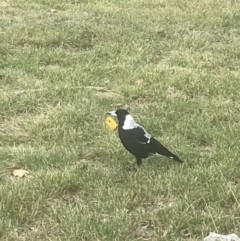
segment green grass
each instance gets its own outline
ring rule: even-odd
[[[240,29],[240,2],[232,0],[207,0],[203,1],[189,0],[136,0],[132,1],[76,0],[61,1],[57,0],[0,0],[0,198],[0,239],[8,241],[37,240],[135,241],[140,240],[201,240],[211,231],[222,233],[236,232],[240,236],[240,170],[239,166],[240,106],[240,71]],[[108,130],[104,124],[105,113],[126,104],[136,120],[165,145],[186,162],[182,165],[162,157],[151,157],[136,172],[127,169],[135,159],[121,145],[116,131]],[[15,167],[21,167],[31,172],[30,176],[20,179],[12,177],[8,171]],[[87,86],[107,88],[108,92],[100,92]]]

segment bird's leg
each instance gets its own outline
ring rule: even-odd
[[[138,166],[140,166],[142,162],[142,159],[138,157],[136,157],[136,162]]]

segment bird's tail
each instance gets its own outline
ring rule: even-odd
[[[181,163],[183,162],[180,158],[171,152],[166,148],[159,142],[156,139],[152,138],[154,140],[151,140],[155,143],[153,143],[154,149],[153,153],[159,154],[167,157]]]
[[[166,157],[170,157],[169,158],[181,163],[183,163],[183,162],[180,158],[169,151],[169,153],[170,155]]]

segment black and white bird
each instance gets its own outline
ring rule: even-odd
[[[174,160],[178,162],[183,162],[180,158],[172,153],[153,137],[140,125],[136,123],[132,117],[127,110],[123,109],[118,109],[115,111],[111,111],[107,113],[118,118],[118,133],[121,141],[124,147],[131,153],[136,157],[137,164],[139,165],[142,163],[142,159],[146,158],[153,154],[162,155]]]

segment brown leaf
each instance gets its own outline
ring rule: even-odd
[[[96,95],[100,97],[117,97],[121,96],[121,95],[117,93],[107,89],[106,87],[94,86],[88,86],[85,88],[96,91]]]
[[[16,177],[21,178],[29,174],[30,173],[26,170],[22,169],[16,169],[12,171],[12,175]]]
[[[8,7],[9,5],[10,4],[6,1],[0,1],[0,7]]]
[[[60,108],[61,106],[61,102],[60,101],[56,104],[55,108]]]
[[[107,92],[108,91],[106,87],[94,86],[88,86],[85,88],[95,90],[101,92]]]
[[[210,152],[212,148],[209,146],[203,146],[202,149],[202,151],[209,152]]]
[[[201,149],[200,154],[201,156],[210,155],[212,152],[213,154],[213,148],[210,146],[202,146]]]
[[[100,97],[117,97],[121,96],[117,93],[109,91],[105,92],[97,92],[96,95]]]
[[[136,82],[135,80],[136,84],[140,85],[144,83],[144,79],[140,78],[141,79],[137,79]]]
[[[177,89],[174,87],[168,87],[167,92],[167,97],[172,98],[180,97],[181,95],[181,91]]]

